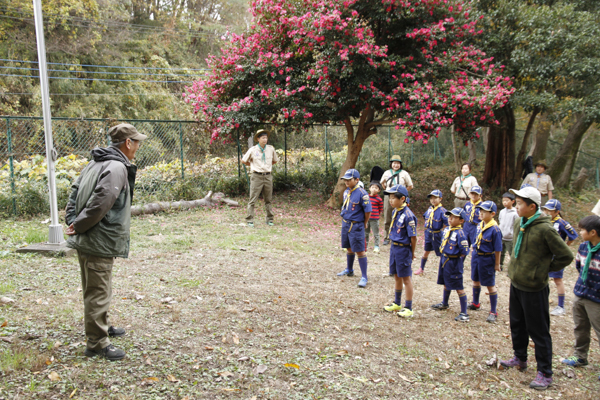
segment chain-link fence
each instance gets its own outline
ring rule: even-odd
[[[249,185],[248,172],[241,159],[249,147],[248,137],[240,137],[229,143],[211,142],[200,123],[191,121],[80,119],[54,118],[52,122],[54,145],[59,157],[56,164],[57,195],[59,208],[64,208],[73,182],[90,159],[90,151],[96,146],[106,146],[109,142],[107,129],[117,123],[128,122],[149,136],[136,155],[138,170],[134,203],[200,198],[211,190],[233,195],[245,192]],[[0,215],[24,215],[48,212],[48,195],[45,156],[45,143],[42,117],[0,117]],[[314,125],[306,132],[297,133],[286,127],[261,125],[249,130],[268,128],[272,133],[268,142],[275,147],[281,159],[273,168],[275,189],[295,189],[308,188],[328,193],[335,183],[347,153],[347,132],[345,126]],[[378,126],[376,135],[367,138],[356,166],[363,176],[368,176],[372,167],[376,165],[387,168],[390,155],[400,155],[406,168],[410,171],[432,163],[452,162],[453,150],[451,134],[448,129],[427,143],[406,143],[404,134],[393,126]],[[598,186],[598,157],[580,151],[575,173],[583,166],[591,170],[595,167],[595,182]],[[485,153],[483,140],[476,141],[478,155]],[[468,159],[468,148],[460,145],[463,159]]]

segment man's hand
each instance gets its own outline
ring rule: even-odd
[[[72,224],[68,226],[65,233],[70,236],[75,235],[76,233],[73,224]]]

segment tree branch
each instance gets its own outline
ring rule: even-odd
[[[349,118],[345,118],[347,119],[344,119],[344,123],[347,130],[347,135],[348,145],[352,144],[354,141],[354,129],[351,122]]]
[[[369,129],[373,127],[381,125],[392,122],[395,120],[393,119],[381,119],[383,120],[374,121],[365,125],[365,128]]]

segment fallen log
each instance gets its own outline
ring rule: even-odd
[[[224,204],[231,207],[239,207],[239,203],[235,201],[225,197],[223,193],[213,193],[211,190],[204,198],[196,200],[188,201],[183,200],[174,202],[160,202],[143,205],[131,206],[131,215],[134,216],[145,214],[153,214],[164,211],[173,210],[186,210],[201,207],[215,207],[221,204]]]

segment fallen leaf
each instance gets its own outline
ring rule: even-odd
[[[7,320],[4,320],[2,324],[1,323],[0,327],[6,327],[8,324]]]
[[[256,367],[256,372],[259,374],[263,374],[269,368],[265,365],[260,365]]]
[[[299,365],[291,363],[287,363],[283,365],[286,367],[289,367],[297,369],[301,368],[299,366]]]
[[[575,374],[573,370],[569,369],[563,369],[563,371],[562,371],[564,375],[571,379],[575,378],[576,375]]]
[[[244,312],[249,312],[247,313],[253,312],[257,309],[255,308],[248,308],[244,309]]]
[[[174,299],[171,297],[167,297],[162,299],[161,298],[161,303],[169,303],[173,301]]]
[[[144,295],[136,294],[135,299],[139,301],[139,300],[143,300],[145,297]]]
[[[249,357],[247,356],[243,356],[239,358],[238,361],[245,361],[249,360]]]
[[[141,383],[143,385],[153,385],[154,383],[159,381],[159,378],[155,377],[146,377],[148,378],[144,378]]]
[[[8,343],[12,343],[13,341],[13,337],[0,337],[0,341],[1,340]]]
[[[62,343],[60,341],[56,341],[53,346],[54,349],[56,349],[62,346]]]
[[[59,381],[61,379],[59,375],[54,371],[52,371],[48,376],[48,378],[52,381]]]
[[[222,338],[222,343],[227,343],[227,338],[225,334]]]
[[[73,397],[77,391],[79,389],[75,388],[70,395],[69,398],[73,398]]]
[[[179,382],[178,378],[177,380],[173,375],[167,375],[167,380],[170,382]]]
[[[342,350],[338,352],[337,351],[336,355],[341,356],[348,354],[348,351],[346,350]]]
[[[210,346],[205,346],[205,349],[211,351],[209,350],[214,350],[214,348]]]
[[[150,358],[146,358],[145,363],[145,364],[150,365],[152,365],[152,362]]]
[[[398,374],[400,378],[406,382],[413,384],[412,383],[414,382],[412,381],[405,376],[401,374]]]
[[[449,366],[448,362],[445,362],[445,365],[444,365],[446,369],[449,369],[450,368],[450,364]]]
[[[220,390],[228,392],[232,392],[241,391],[241,389],[235,388],[220,388]]]
[[[223,377],[231,377],[235,375],[232,372],[228,371],[222,371],[217,374]]]
[[[240,342],[238,335],[235,332],[234,334],[233,332],[232,337],[234,344],[239,344]]]
[[[497,363],[497,356],[495,353],[492,358],[491,358],[485,362],[486,364],[487,365],[491,367],[491,366],[495,366]]]
[[[374,383],[378,383],[382,380],[380,379],[375,379],[371,378]]]
[[[511,389],[510,384],[509,386],[506,382],[502,381],[501,380],[501,384],[504,385],[507,389]]]

